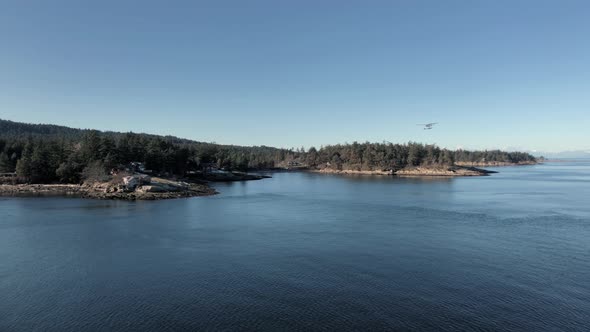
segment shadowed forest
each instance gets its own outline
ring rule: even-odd
[[[521,152],[452,150],[411,142],[403,144],[383,143],[358,143],[330,145],[317,148],[282,149],[265,146],[250,147],[199,142],[175,137],[133,133],[106,132],[84,129],[76,129],[62,126],[29,124],[0,120],[0,173],[16,172],[20,180],[33,183],[78,183],[87,178],[107,175],[110,170],[134,162],[144,163],[146,168],[157,174],[168,176],[184,176],[188,171],[200,170],[206,165],[224,169],[246,171],[282,168],[323,168],[359,170],[384,170],[418,166],[451,165],[461,162],[490,162],[517,163],[536,162],[531,154]]]

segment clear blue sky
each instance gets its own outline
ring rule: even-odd
[[[273,1],[122,1],[0,0],[0,118],[35,123],[53,123],[76,127],[168,134],[209,142],[294,147],[360,141],[424,142],[446,147],[524,149],[554,151],[590,148],[590,1],[465,1]],[[424,131],[415,123],[440,122],[434,130]]]

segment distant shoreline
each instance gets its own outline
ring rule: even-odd
[[[458,163],[453,166],[425,166],[407,167],[396,171],[392,170],[354,170],[346,169],[338,170],[330,168],[316,169],[310,169],[306,171],[316,173],[353,175],[378,175],[401,176],[441,176],[448,177],[471,176],[485,176],[499,172],[478,168],[481,167],[500,167],[538,165],[538,162],[523,162],[519,163],[497,162],[487,163],[475,162],[473,163]]]
[[[568,163],[573,162],[575,163],[578,162],[590,162],[590,158],[570,158],[572,159],[566,158],[559,158],[557,159],[546,159],[542,162],[564,163]]]
[[[419,167],[405,168],[397,171],[389,170],[336,170],[327,168],[316,170],[308,170],[314,173],[331,174],[354,175],[369,175],[392,176],[439,176],[448,177],[471,176],[484,176],[497,172],[473,167],[457,166],[452,166],[448,167]]]
[[[126,200],[130,201],[143,200],[156,200],[208,196],[219,194],[215,189],[204,183],[177,183],[170,180],[158,179],[151,186],[141,186],[136,190],[130,191],[112,190],[112,184],[97,182],[89,184],[0,184],[0,196],[5,196],[15,197],[58,196],[112,200]],[[461,164],[463,165],[447,166],[420,166],[405,168],[396,171],[392,170],[337,170],[329,168],[317,169],[297,169],[293,171],[299,171],[324,174],[392,176],[407,177],[460,177],[485,176],[498,172]],[[495,163],[486,163],[487,166],[498,167],[532,165],[539,163]],[[167,189],[155,190],[162,185]],[[468,163],[481,166],[484,163]],[[251,178],[260,179],[267,177],[265,176]]]
[[[523,166],[536,165],[540,163],[539,161],[523,161],[515,163],[513,162],[503,162],[491,161],[489,162],[456,162],[455,165],[460,166],[483,167],[498,167],[519,166]]]

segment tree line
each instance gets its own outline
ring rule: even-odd
[[[48,183],[52,182],[77,183],[91,177],[106,177],[109,170],[126,165],[133,161],[145,163],[146,168],[157,174],[183,176],[189,171],[201,169],[205,165],[215,165],[220,168],[245,171],[298,165],[310,167],[328,167],[336,169],[349,169],[368,170],[402,168],[408,166],[433,165],[452,165],[456,162],[492,161],[511,162],[535,161],[533,156],[519,152],[446,150],[433,145],[426,145],[412,142],[405,144],[379,143],[357,143],[325,146],[318,149],[312,147],[308,149],[283,149],[264,146],[249,147],[199,142],[170,136],[130,133],[102,132],[95,130],[83,130],[51,125],[36,125],[0,120],[0,173],[15,171],[20,179],[35,183]]]
[[[318,150],[312,147],[304,154],[305,162],[310,165],[343,170],[388,170],[416,166],[438,166],[443,165],[450,166],[460,162],[466,163],[497,162],[513,163],[536,162],[535,158],[531,154],[520,152],[506,152],[498,150],[475,151],[442,149],[435,145],[428,145],[412,142],[405,144],[381,143],[362,143],[354,142],[350,144],[342,144],[325,146]]]

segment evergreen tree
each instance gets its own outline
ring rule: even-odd
[[[434,165],[449,165],[474,162],[508,162],[513,163],[534,162],[536,158],[526,153],[492,150],[488,151],[446,150],[433,145],[426,145],[410,142],[406,144],[378,143],[357,143],[322,146],[318,149],[312,147],[306,152],[302,147],[296,150],[278,149],[264,146],[254,147],[235,146],[198,142],[167,136],[127,133],[100,132],[92,130],[81,130],[57,126],[23,124],[0,120],[0,171],[16,171],[19,176],[29,181],[50,182],[57,180],[64,182],[79,182],[81,172],[98,161],[103,171],[135,161],[146,163],[146,167],[157,173],[168,173],[181,176],[189,170],[198,170],[205,163],[216,163],[220,167],[243,170],[286,166],[293,162],[312,167],[329,167],[336,169],[372,170],[377,169],[398,169],[409,166]]]
[[[0,173],[5,173],[14,171],[14,169],[10,159],[6,153],[5,152],[1,152],[0,155]]]
[[[97,130],[91,130],[86,133],[82,139],[80,152],[83,160],[87,163],[101,159],[101,139]]]
[[[82,165],[73,160],[69,160],[60,164],[56,171],[56,175],[61,183],[76,183],[80,182],[81,178]]]

